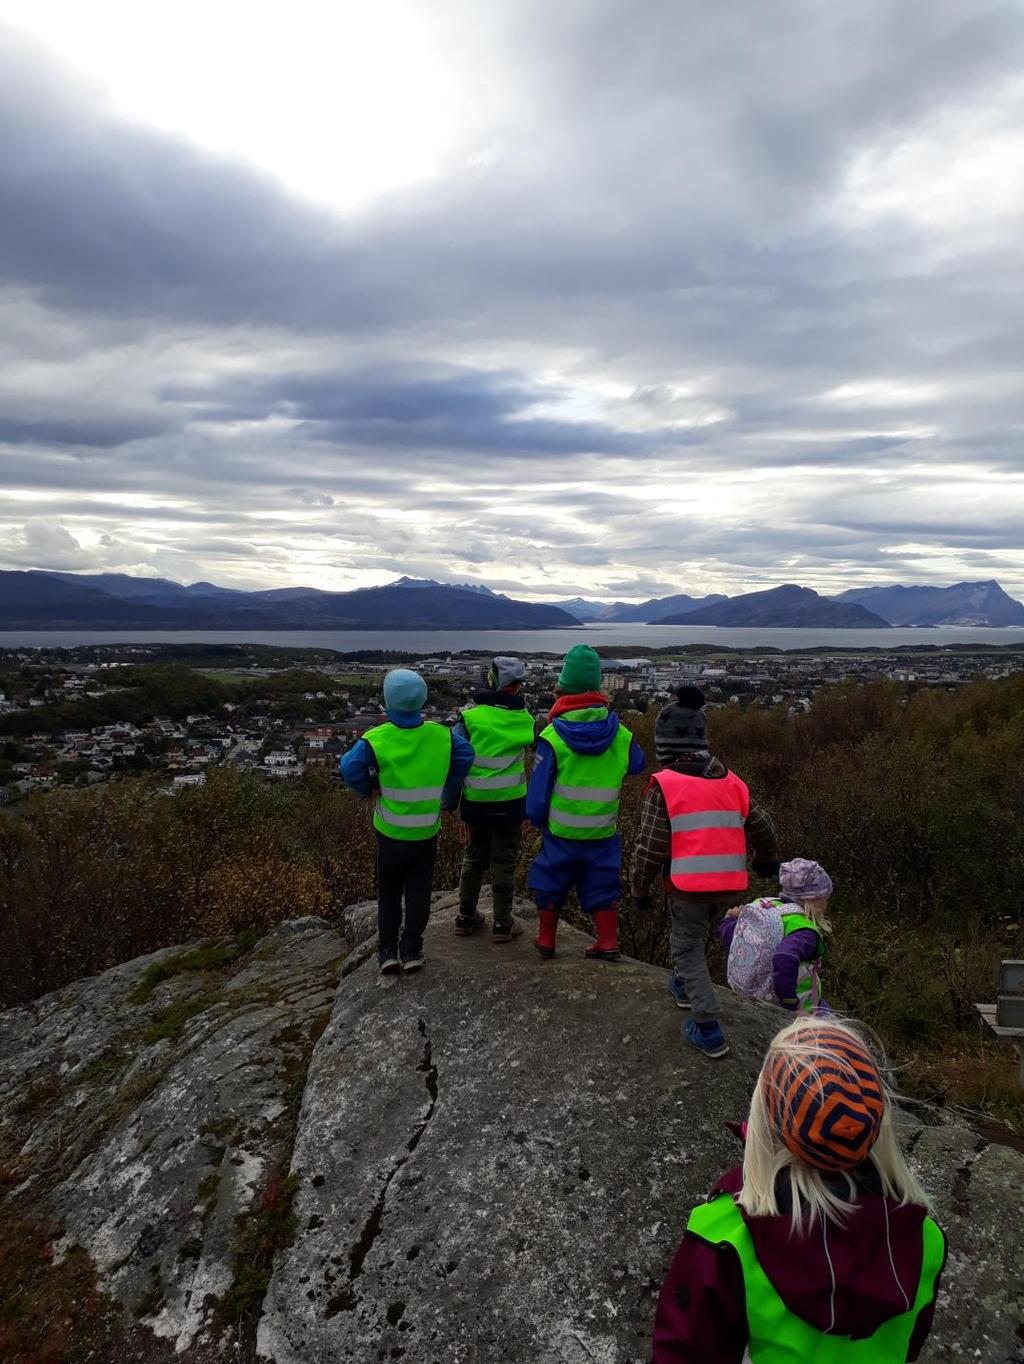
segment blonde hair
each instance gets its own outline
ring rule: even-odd
[[[846,1059],[822,1042],[819,1035],[822,1029],[843,1034],[856,1046],[869,1047],[866,1037],[855,1024],[831,1016],[826,1020],[803,1014],[785,1027],[772,1040],[754,1090],[748,1120],[743,1168],[743,1187],[736,1201],[750,1216],[779,1216],[780,1210],[775,1188],[780,1174],[788,1177],[791,1206],[790,1220],[794,1234],[810,1229],[819,1217],[841,1225],[855,1208],[856,1186],[850,1173],[843,1174],[847,1187],[845,1199],[831,1186],[823,1172],[799,1158],[786,1146],[769,1116],[766,1071],[780,1058],[814,1074],[822,1064],[846,1066]],[[903,1205],[914,1204],[930,1207],[927,1194],[909,1167],[898,1140],[892,1116],[893,1093],[882,1080],[884,1110],[878,1135],[867,1157],[878,1173],[883,1195]]]
[[[832,923],[825,913],[831,896],[823,896],[801,901],[794,896],[790,898],[799,906],[801,911],[815,926],[823,935],[832,932]]]

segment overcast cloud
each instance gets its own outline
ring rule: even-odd
[[[27,31],[21,5],[0,3],[0,234],[0,566],[120,570],[242,586],[361,586],[402,573],[481,582],[529,596],[627,596],[749,590],[793,579],[829,592],[865,582],[998,578],[1017,596],[1024,584],[1024,9],[965,0],[751,3],[444,0],[429,9],[429,30],[454,122],[430,167],[348,205],[293,190],[257,158],[224,154],[117,107],[116,91],[52,38]],[[372,138],[379,109],[328,130],[340,157]],[[302,78],[287,54],[262,74],[286,119],[287,79]],[[411,136],[424,112],[411,89],[405,111]],[[233,64],[223,63],[223,100],[233,99]],[[298,5],[295,23],[315,23],[316,6]],[[302,122],[284,128],[303,152]]]

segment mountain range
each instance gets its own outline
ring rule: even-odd
[[[652,599],[639,603],[606,603],[577,598],[550,603],[570,613],[582,622],[610,622],[659,623],[669,616],[683,613],[725,601],[726,597],[721,594],[712,594],[702,597],[693,597],[686,594],[677,594],[668,597]]]
[[[929,586],[883,586],[849,590],[837,596],[836,601],[859,604],[881,616],[891,624],[923,626],[946,624],[996,626],[1024,625],[1024,604],[1008,596],[995,580],[977,582],[963,582],[944,588]]]
[[[670,625],[781,628],[885,629],[891,626],[1024,626],[1024,605],[1007,595],[996,581],[960,583],[946,587],[893,585],[851,589],[831,598],[795,584],[734,596],[676,594],[639,603],[604,603],[576,597],[554,602],[525,602],[494,592],[484,584],[449,584],[430,579],[402,578],[385,586],[336,592],[300,587],[247,591],[201,582],[184,585],[162,578],[138,578],[123,574],[0,570],[0,629],[201,629],[205,630],[512,629],[568,628],[584,623],[653,623]]]
[[[709,625],[732,627],[810,628],[856,629],[861,628],[889,629],[889,623],[880,616],[864,607],[850,603],[841,603],[822,596],[810,589],[792,584],[786,584],[776,588],[737,596],[693,611],[671,615],[662,619],[661,624]]]
[[[737,626],[772,628],[885,628],[889,626],[1024,626],[1024,605],[1006,594],[996,580],[959,583],[946,587],[893,585],[852,589],[830,598],[792,584],[729,598],[716,594],[699,599],[681,594],[638,604],[606,603],[578,598],[554,602],[582,622],[632,621],[663,624]]]
[[[0,571],[0,629],[185,629],[224,630],[255,629],[522,629],[575,627],[576,619],[553,605],[517,601],[481,588],[405,578],[386,586],[334,593],[310,588],[288,588],[247,592],[202,582],[184,586],[165,579],[140,579],[127,575],[29,571]]]

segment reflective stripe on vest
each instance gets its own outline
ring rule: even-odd
[[[402,728],[388,722],[367,732],[363,737],[372,749],[378,770],[379,792],[373,815],[374,829],[388,837],[405,841],[420,841],[434,836],[440,828],[440,808],[443,789],[451,763],[451,732],[441,725],[429,721],[411,728]]]
[[[581,840],[609,838],[616,833],[621,786],[628,769],[632,733],[620,724],[609,748],[600,754],[583,754],[575,752],[561,737],[553,725],[546,727],[541,736],[552,748],[556,764],[556,780],[553,788],[548,818],[548,830],[557,836]]]
[[[464,782],[464,796],[470,802],[498,802],[525,798],[527,788],[525,750],[534,740],[534,721],[528,711],[481,703],[464,711],[462,717],[468,738],[475,751],[474,762]]]
[[[922,1264],[917,1284],[902,1285],[909,1310],[883,1323],[871,1336],[857,1340],[820,1331],[788,1309],[758,1260],[752,1236],[731,1194],[726,1193],[693,1210],[686,1229],[714,1247],[728,1243],[736,1252],[742,1268],[749,1335],[748,1354],[753,1364],[890,1364],[904,1364],[918,1314],[935,1298],[935,1283],[944,1263],[945,1239],[940,1227],[927,1216],[922,1223]],[[816,1223],[813,1233],[819,1254],[823,1231]]]
[[[666,769],[651,777],[663,791],[671,832],[670,884],[680,891],[695,893],[745,890],[748,884],[745,823],[749,810],[749,792],[745,783],[731,771],[719,779],[695,777]]]

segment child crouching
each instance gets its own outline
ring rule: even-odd
[[[817,862],[800,858],[781,864],[779,878],[782,895],[778,898],[763,898],[729,910],[717,930],[728,952],[727,983],[735,992],[776,1003],[791,1012],[830,1013],[831,1009],[821,995],[819,975],[825,936],[832,929],[826,914],[833,887],[830,876]]]
[[[784,1364],[799,1360],[825,1364],[900,1364],[917,1359],[931,1326],[946,1249],[944,1234],[928,1214],[928,1198],[906,1163],[894,1130],[890,1100],[875,1062],[858,1030],[845,1022],[800,1016],[773,1038],[749,1107],[743,1165],[720,1179],[707,1202],[694,1210],[659,1297],[653,1340],[653,1364]]]

